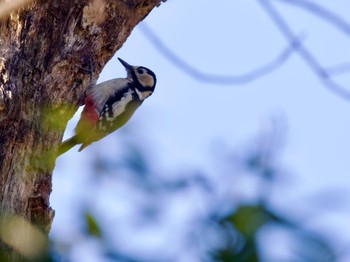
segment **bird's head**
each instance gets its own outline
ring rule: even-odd
[[[147,68],[142,66],[134,66],[130,65],[122,59],[118,58],[118,59],[125,68],[127,72],[127,78],[135,84],[136,91],[141,101],[148,97],[152,94],[155,88],[156,82],[157,81],[154,72]]]

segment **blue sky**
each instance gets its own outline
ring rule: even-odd
[[[219,85],[197,81],[169,62],[149,41],[142,32],[142,28],[137,27],[122,47],[101,73],[99,82],[125,75],[124,69],[116,58],[120,57],[131,64],[147,66],[156,73],[158,80],[155,92],[142,106],[125,128],[134,134],[157,159],[157,165],[168,169],[187,168],[200,168],[214,174],[216,169],[211,162],[216,144],[228,149],[239,149],[263,130],[270,127],[272,119],[281,119],[286,133],[286,140],[280,159],[293,176],[293,182],[280,189],[281,197],[274,200],[275,204],[283,208],[291,204],[300,204],[302,212],[308,213],[300,202],[309,197],[324,192],[349,192],[350,160],[350,140],[347,136],[350,132],[350,101],[336,95],[326,88],[301,57],[295,53],[277,70],[253,82],[242,85]],[[183,0],[171,0],[154,9],[144,21],[172,51],[193,66],[206,73],[228,75],[242,74],[267,63],[287,47],[288,43],[256,0],[223,0],[215,2],[206,0],[189,1]],[[58,159],[54,176],[51,204],[57,212],[51,235],[60,236],[80,230],[74,224],[78,219],[72,210],[76,207],[93,199],[89,190],[95,190],[89,180],[87,162],[91,157],[91,153],[98,148],[113,153],[118,150],[118,137],[124,135],[117,132],[79,153],[76,147]],[[350,38],[314,15],[280,1],[271,1],[284,16],[296,35],[303,37],[303,45],[307,46],[326,68],[349,62]],[[309,227],[328,228],[330,221],[334,221],[341,226],[329,229],[341,245],[349,240],[341,231],[343,226],[349,226],[348,211],[329,213]],[[343,0],[316,2],[346,18],[350,3]],[[350,91],[349,74],[338,74],[335,79]],[[68,126],[66,137],[70,136],[77,119],[77,115]],[[121,213],[128,209],[128,203],[124,203],[125,210],[114,210]],[[178,215],[186,218],[186,207],[183,215]],[[118,190],[128,192],[125,187]],[[67,223],[74,223],[67,229]]]

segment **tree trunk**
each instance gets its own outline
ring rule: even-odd
[[[130,34],[132,30],[153,8],[159,4],[160,0],[51,0],[53,1],[37,0],[0,21],[0,163],[0,213],[19,216],[39,226],[48,234],[54,213],[49,204],[52,172],[55,164],[55,156],[67,122],[77,109],[85,88],[89,82],[89,71],[92,67],[94,80],[105,64],[122,45]]]

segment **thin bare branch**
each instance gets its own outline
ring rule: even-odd
[[[314,72],[328,89],[334,93],[345,99],[350,100],[350,91],[335,82],[331,79],[329,74],[325,68],[323,68],[319,62],[308,49],[304,46],[300,45],[298,49],[296,49],[299,54],[306,63]],[[274,23],[289,42],[293,41],[296,38],[292,30],[282,16],[274,7],[270,2],[270,0],[258,0],[261,5],[266,12],[270,17]]]
[[[304,10],[308,11],[313,14],[328,22],[330,24],[334,26],[340,31],[349,36],[350,36],[350,24],[348,23],[338,15],[323,7],[311,1],[307,0],[278,0],[278,1],[293,5],[298,6]]]
[[[193,66],[188,63],[183,59],[168,48],[166,44],[144,23],[140,24],[141,31],[144,35],[153,45],[168,61],[188,75],[197,80],[202,82],[214,84],[229,85],[240,85],[249,83],[258,79],[274,71],[287,61],[289,57],[293,54],[294,50],[299,48],[302,43],[302,37],[295,37],[291,40],[289,45],[275,58],[268,62],[268,63],[250,71],[242,74],[236,75],[221,75],[205,73]]]
[[[0,2],[0,19],[6,18],[10,13],[15,11],[27,4],[31,2],[33,0],[13,0],[9,1],[6,1]]]
[[[338,75],[342,74],[347,73],[350,71],[350,61],[349,63],[345,63],[333,66],[326,68],[326,72],[330,75]]]

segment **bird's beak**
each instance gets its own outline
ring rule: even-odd
[[[132,66],[130,65],[126,62],[120,58],[117,59],[120,61],[120,62],[125,68],[129,73],[132,69]]]

